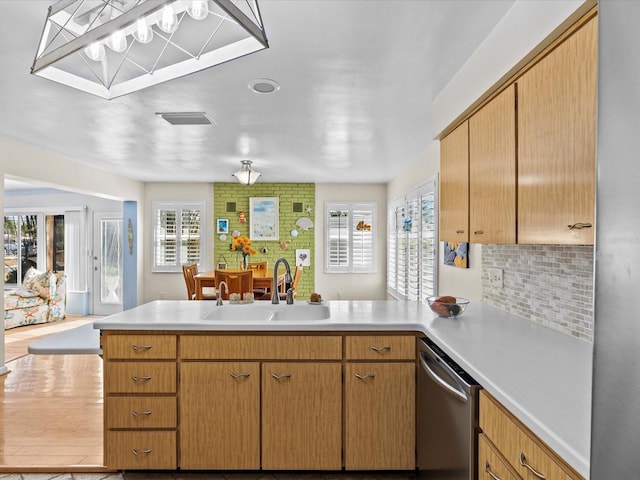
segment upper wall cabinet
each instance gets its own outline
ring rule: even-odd
[[[518,244],[594,244],[595,180],[596,91],[597,71],[597,21],[594,17],[517,80],[518,116]]]
[[[441,140],[439,211],[439,236],[441,241],[460,242],[469,242],[469,138],[468,121],[466,121]]]
[[[498,244],[516,244],[516,130],[515,107],[515,86],[511,85],[493,99],[469,119],[469,237],[471,243]]]

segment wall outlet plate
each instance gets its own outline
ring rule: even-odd
[[[499,268],[489,268],[489,282],[492,287],[501,289],[504,288],[503,275],[503,269]]]

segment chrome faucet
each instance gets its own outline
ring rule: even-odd
[[[217,296],[217,300],[216,304],[217,306],[221,306],[223,305],[222,296],[222,286],[224,285],[227,294],[229,293],[228,286],[226,282],[225,281],[221,281],[218,286]]]
[[[274,267],[273,275],[272,294],[272,299],[271,297],[272,304],[279,304],[278,283],[277,279],[278,277],[278,269],[280,262],[284,263],[286,270],[285,280],[285,284],[292,282],[290,266],[288,262],[285,258],[281,257],[276,260]],[[289,295],[287,293],[287,304],[293,304],[293,294]]]

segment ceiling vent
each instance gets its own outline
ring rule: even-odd
[[[206,112],[156,112],[156,114],[160,116],[169,123],[173,125],[215,125],[215,122],[207,116]]]

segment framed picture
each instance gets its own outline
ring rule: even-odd
[[[279,240],[279,197],[250,197],[249,226],[250,236],[250,240],[276,241]]]
[[[217,219],[217,223],[216,232],[218,234],[227,234],[229,230],[229,220],[227,219]]]

